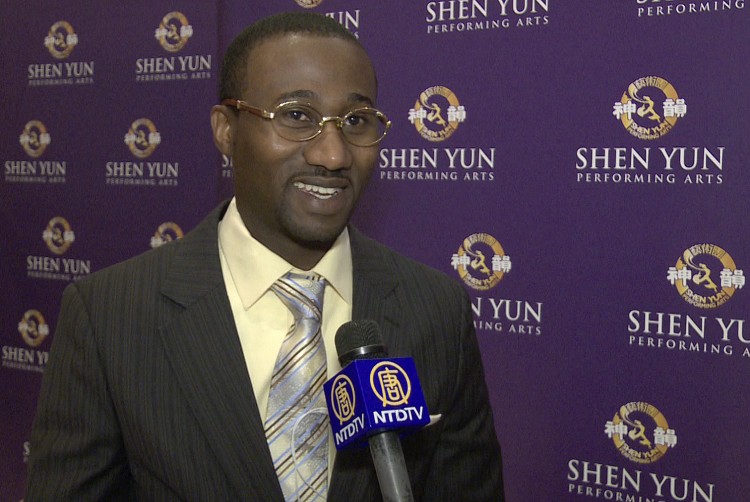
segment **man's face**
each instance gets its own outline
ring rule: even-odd
[[[327,249],[344,228],[370,176],[378,154],[378,147],[359,147],[348,144],[334,122],[327,122],[321,134],[310,141],[296,142],[282,138],[275,131],[270,121],[242,111],[232,123],[232,149],[237,203],[244,222],[253,236],[282,257],[300,248]],[[252,105],[272,112],[282,102],[298,101],[314,108],[324,116],[341,116],[356,108],[374,104],[377,92],[374,71],[367,55],[354,43],[339,38],[298,34],[289,34],[268,39],[253,49],[248,57],[246,87],[243,95],[235,97]]]

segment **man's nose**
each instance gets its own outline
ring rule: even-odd
[[[320,134],[308,142],[305,148],[304,154],[305,158],[310,165],[318,165],[324,167],[329,170],[336,170],[350,168],[353,160],[351,146],[345,139],[342,131],[337,125],[337,121],[332,119],[323,124],[322,130]]]

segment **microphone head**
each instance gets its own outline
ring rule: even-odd
[[[348,322],[339,327],[335,336],[335,343],[339,361],[342,367],[346,366],[351,361],[357,359],[365,359],[382,358],[387,356],[387,350],[383,343],[379,328],[376,322],[368,319],[361,319]]]

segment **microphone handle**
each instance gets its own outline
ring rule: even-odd
[[[369,446],[376,471],[379,484],[384,502],[413,502],[414,500],[398,433],[388,431],[376,434],[368,438]]]

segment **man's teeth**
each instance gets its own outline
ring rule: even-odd
[[[295,182],[294,185],[296,188],[304,191],[318,198],[323,199],[327,199],[332,197],[336,195],[341,191],[337,188],[331,188],[301,183],[302,182]]]

